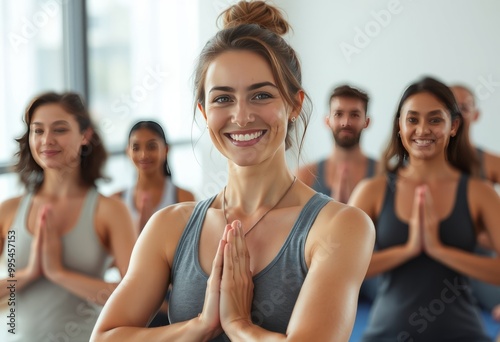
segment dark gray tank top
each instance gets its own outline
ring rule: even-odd
[[[424,342],[486,342],[491,340],[485,332],[480,314],[474,304],[467,277],[424,254],[417,257],[395,268],[380,275],[380,286],[370,313],[369,322],[362,341],[367,342],[405,341]],[[458,185],[454,207],[451,214],[439,223],[440,238],[443,244],[472,253],[476,243],[475,231],[467,200],[467,191],[468,177],[462,174]],[[397,176],[389,173],[383,206],[376,225],[376,248],[380,250],[403,244],[408,240],[408,224],[398,219],[395,213],[395,197]]]
[[[332,199],[324,195],[317,193],[306,203],[285,242],[275,258],[261,271],[253,277],[254,285],[254,295],[252,309],[252,319],[255,324],[274,332],[285,333],[294,306],[308,271],[304,255],[304,248],[309,231],[319,212]],[[169,305],[169,319],[171,323],[185,321],[196,317],[202,310],[205,294],[207,281],[209,276],[202,269],[199,262],[199,242],[202,225],[207,211],[215,197],[197,203],[181,237],[175,255],[171,273],[172,289]],[[212,341],[230,341],[225,334],[221,334]]]
[[[317,167],[317,175],[315,178],[314,182],[311,187],[316,191],[324,194],[331,197],[331,189],[326,185],[325,180],[325,167],[326,159],[319,161]],[[375,172],[376,161],[373,159],[368,157],[368,162],[366,171],[365,178],[370,178],[374,176]]]

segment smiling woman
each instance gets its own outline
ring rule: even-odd
[[[301,83],[301,69],[296,53],[282,37],[290,29],[279,10],[263,1],[241,1],[223,12],[224,28],[206,44],[200,55],[195,75],[196,106],[205,118],[212,143],[227,159],[228,181],[223,191],[198,203],[188,203],[171,206],[156,213],[147,224],[135,248],[133,260],[125,278],[104,309],[94,330],[92,340],[109,341],[163,340],[222,341],[302,340],[332,341],[348,341],[354,321],[358,293],[373,249],[373,225],[362,211],[333,201],[328,197],[317,193],[294,177],[286,163],[285,152],[292,144],[297,120],[308,121],[307,97]],[[170,326],[153,329],[144,328],[159,307],[170,283],[172,287],[169,306]]]
[[[19,140],[18,162],[15,167],[28,192],[22,196],[10,199],[0,204],[0,249],[2,260],[6,253],[13,266],[8,278],[1,279],[0,296],[2,300],[14,293],[14,299],[9,301],[9,312],[14,315],[9,337],[5,335],[6,329],[1,329],[0,336],[2,341],[9,341],[12,336],[24,341],[37,341],[59,339],[75,341],[88,341],[91,331],[100,309],[97,305],[102,305],[117,285],[103,281],[104,272],[108,265],[108,257],[112,256],[122,276],[126,273],[130,254],[135,240],[130,218],[125,207],[117,201],[100,195],[95,186],[96,180],[102,177],[101,171],[106,155],[99,136],[95,131],[87,110],[79,95],[72,93],[45,93],[35,98],[27,108],[25,116],[26,132]],[[9,292],[8,284],[14,284],[14,290]]]
[[[392,340],[405,341],[492,341],[485,332],[469,289],[469,277],[496,284],[500,284],[500,260],[496,257],[485,257],[474,254],[477,235],[487,232],[491,237],[496,251],[500,251],[500,231],[497,224],[500,220],[500,198],[489,184],[472,176],[477,173],[477,161],[464,128],[462,115],[450,89],[435,79],[425,78],[408,86],[401,99],[393,123],[391,140],[384,157],[385,174],[362,182],[353,193],[349,203],[363,209],[376,223],[376,250],[373,254],[367,276],[380,274],[381,284],[371,311],[368,326],[362,341],[375,342]]]

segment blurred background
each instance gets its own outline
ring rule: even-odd
[[[43,91],[77,91],[85,97],[111,156],[105,171],[112,181],[100,183],[100,191],[106,195],[131,184],[135,179],[133,164],[124,155],[129,127],[138,119],[155,119],[164,126],[171,146],[169,158],[175,183],[192,191],[199,200],[214,194],[224,186],[226,180],[225,161],[212,146],[200,114],[194,112],[192,78],[196,58],[206,41],[217,31],[216,20],[219,13],[235,1],[221,0],[1,0],[0,9],[0,201],[23,192],[22,188],[9,168],[15,161],[16,144],[14,139],[21,136],[24,129],[22,115],[30,99]],[[294,30],[286,37],[301,57],[303,69],[303,85],[313,101],[313,114],[302,153],[290,152],[289,159],[291,168],[326,156],[331,150],[332,138],[322,121],[328,110],[328,94],[334,85],[349,83],[367,91],[370,95],[369,114],[373,121],[363,135],[362,146],[369,155],[378,158],[387,141],[396,105],[406,86],[425,75],[433,76],[447,83],[463,83],[475,91],[481,116],[472,129],[473,142],[491,152],[500,154],[500,140],[496,132],[500,125],[500,47],[498,35],[500,31],[500,2],[493,0],[446,0],[438,1],[384,0],[331,1],[323,0],[294,1],[276,0],[272,2],[284,10]]]

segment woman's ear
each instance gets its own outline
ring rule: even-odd
[[[94,130],[93,129],[89,127],[83,133],[82,145],[89,145],[92,140],[93,134],[94,134]]]
[[[296,99],[298,103],[297,107],[292,111],[292,116],[296,116],[297,117],[299,116],[302,109],[303,102],[305,97],[305,94],[303,90],[299,90],[296,95]]]
[[[204,107],[203,106],[200,102],[198,102],[197,106],[200,111],[205,119],[206,121],[207,119]]]
[[[462,120],[457,118],[453,120],[451,126],[451,130],[450,134],[453,138],[456,135],[461,124]]]

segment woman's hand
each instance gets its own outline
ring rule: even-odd
[[[138,224],[139,234],[143,229],[148,221],[154,213],[155,212],[155,208],[153,207],[150,194],[141,192],[138,192],[137,196],[140,198],[139,207],[137,208],[139,213]]]
[[[432,196],[429,189],[426,185],[420,186],[419,195],[419,201],[420,223],[422,228],[423,240],[423,246],[424,250],[427,254],[432,255],[436,250],[442,246],[439,234],[439,222],[436,216],[433,204]]]
[[[409,225],[408,240],[406,244],[407,249],[409,254],[413,257],[420,255],[423,251],[423,239],[422,224],[421,199],[421,188],[420,186],[415,189],[413,205],[411,216],[409,220]]]
[[[58,232],[50,226],[50,218],[52,214],[52,210],[49,206],[45,206],[42,210],[44,210],[42,223],[40,227],[41,239],[41,266],[46,277],[52,281],[55,281],[55,277],[60,274],[58,273],[64,269],[62,261],[62,249],[61,238]]]
[[[37,280],[43,273],[41,260],[42,246],[42,232],[43,228],[46,224],[47,216],[47,208],[44,206],[39,209],[33,234],[33,241],[32,239],[30,254],[27,267],[26,268],[26,276],[29,281]]]
[[[246,244],[240,221],[234,221],[227,235],[227,242],[224,252],[224,260],[222,276],[220,306],[220,317],[222,326],[225,331],[233,329],[237,329],[243,325],[252,325],[251,312],[254,286],[250,269],[250,256]]]
[[[203,309],[198,318],[210,335],[210,339],[214,338],[223,332],[220,319],[220,297],[221,281],[223,269],[224,250],[226,245],[228,232],[231,227],[230,225],[226,225],[222,238],[219,243],[216,255],[213,261],[211,273],[208,280]]]

